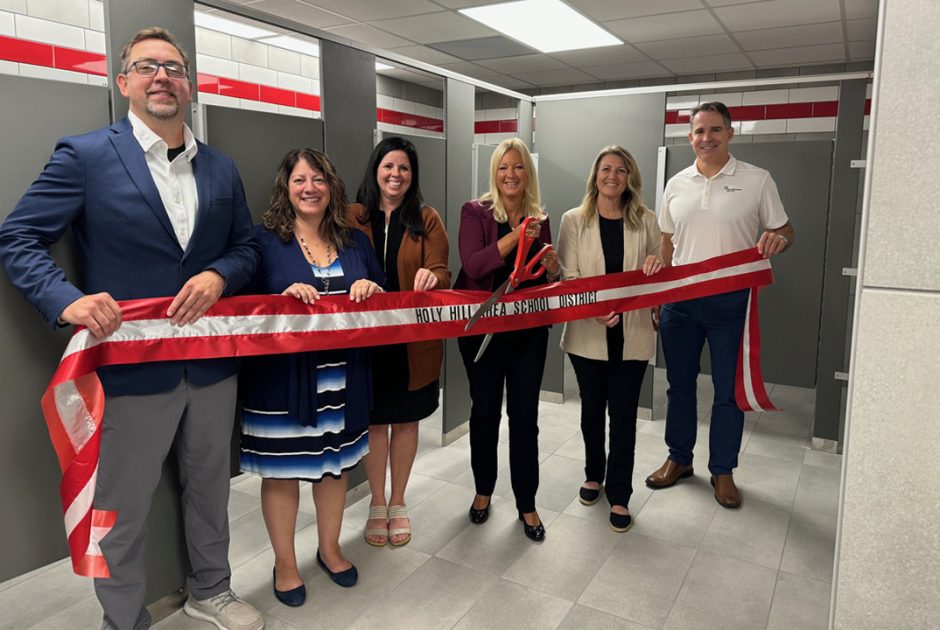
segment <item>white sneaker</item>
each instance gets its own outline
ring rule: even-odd
[[[262,630],[264,622],[260,612],[251,605],[237,597],[233,591],[229,589],[213,597],[203,600],[197,600],[190,594],[183,608],[184,612],[191,617],[212,623],[221,630]]]

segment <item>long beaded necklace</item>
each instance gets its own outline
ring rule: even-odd
[[[326,273],[325,277],[320,277],[323,287],[322,293],[325,295],[329,295],[331,279],[332,247],[332,243],[328,242],[327,245],[327,263],[325,267],[322,267],[317,264],[316,260],[302,235],[297,234],[303,248],[306,253],[308,258],[317,268],[322,270],[325,269]]]

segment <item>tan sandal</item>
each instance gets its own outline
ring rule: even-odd
[[[364,533],[364,539],[370,545],[377,547],[384,547],[389,541],[389,532],[387,527],[388,509],[385,505],[380,505],[376,506],[370,506],[368,520],[383,520],[386,524],[385,528],[367,528]],[[381,543],[369,538],[382,538]]]
[[[410,524],[409,527],[389,529],[388,534],[388,544],[397,547],[406,545],[412,540]],[[409,518],[406,506],[402,505],[388,507],[388,515],[389,521],[394,519]],[[393,540],[393,537],[403,535],[404,533],[408,536],[402,540],[397,542]]]

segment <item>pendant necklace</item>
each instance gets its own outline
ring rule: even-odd
[[[331,273],[330,269],[332,256],[332,243],[327,243],[327,263],[325,267],[322,267],[317,264],[316,260],[302,235],[298,234],[300,242],[310,261],[315,266],[321,271],[325,269],[326,274],[325,277],[319,277],[323,286],[322,294],[329,295],[330,289]]]

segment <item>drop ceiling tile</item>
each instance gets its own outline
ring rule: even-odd
[[[840,21],[829,22],[778,28],[736,32],[731,33],[745,51],[759,50],[821,44],[839,43],[843,41],[842,25]]]
[[[668,59],[686,57],[713,55],[736,52],[740,52],[737,46],[726,34],[688,38],[684,38],[641,43],[637,43],[636,47],[654,59]]]
[[[861,19],[846,20],[847,33],[849,41],[853,41],[874,40],[876,35],[876,18],[865,18]]]
[[[390,51],[404,56],[413,59],[427,63],[436,65],[444,63],[452,63],[462,61],[458,58],[428,47],[420,45],[413,45],[390,49]]]
[[[583,67],[582,70],[591,75],[605,81],[627,80],[660,76],[670,76],[672,73],[658,63],[651,61],[644,61],[646,62]]]
[[[498,33],[474,21],[459,14],[446,11],[441,12],[403,18],[385,20],[375,23],[374,26],[418,43],[427,43],[476,38],[497,35]]]
[[[588,49],[567,51],[551,53],[551,57],[571,66],[579,67],[609,65],[619,63],[631,63],[649,60],[647,56],[629,44],[624,44]]]
[[[348,39],[370,46],[383,49],[410,45],[412,43],[407,40],[377,29],[369,25],[361,23],[328,28],[325,30]]]
[[[809,46],[794,48],[785,48],[762,51],[756,51],[749,53],[750,58],[760,67],[787,66],[830,61],[835,62],[845,62],[845,49],[843,44],[827,44],[816,46]]]
[[[392,2],[377,2],[373,0],[303,0],[307,3],[328,11],[334,12],[354,20],[363,22],[435,12],[440,10],[439,6],[427,0],[396,0]]]
[[[252,8],[319,28],[324,28],[352,23],[352,20],[347,19],[330,12],[319,9],[298,0],[261,0],[252,4]]]
[[[595,78],[588,74],[579,70],[571,68],[550,70],[526,73],[521,73],[514,75],[517,78],[541,86],[574,84],[596,82]]]
[[[627,18],[692,10],[703,9],[703,4],[701,0],[631,0],[627,1],[595,0],[568,0],[568,3],[588,17],[596,21],[604,21]]]
[[[877,17],[878,9],[878,0],[844,0],[846,19],[867,18]]]
[[[729,53],[710,56],[693,57],[665,60],[660,63],[675,74],[708,73],[736,70],[752,69],[754,67],[743,53]]]
[[[722,33],[722,29],[707,10],[696,10],[669,14],[610,21],[602,23],[603,27],[633,43]]]
[[[850,59],[854,61],[873,59],[875,54],[875,40],[869,40],[867,41],[854,41],[848,43],[849,55]]]
[[[453,63],[438,64],[440,67],[453,72],[477,78],[482,78],[490,76],[494,76],[500,73],[473,63],[464,61]]]
[[[484,59],[494,59],[502,57],[512,57],[535,53],[536,50],[506,37],[499,35],[490,37],[431,43],[429,47],[465,60],[472,61]]]
[[[734,31],[773,28],[820,22],[837,21],[842,19],[838,0],[770,0],[765,2],[758,2],[751,4],[721,7],[714,9],[719,18],[729,30]]]
[[[515,75],[515,74],[568,68],[568,66],[546,55],[540,54],[532,54],[523,56],[509,57],[498,59],[480,60],[475,63],[501,73]]]
[[[485,81],[508,89],[522,89],[534,87],[534,84],[515,77],[503,75],[494,75],[485,79]]]

